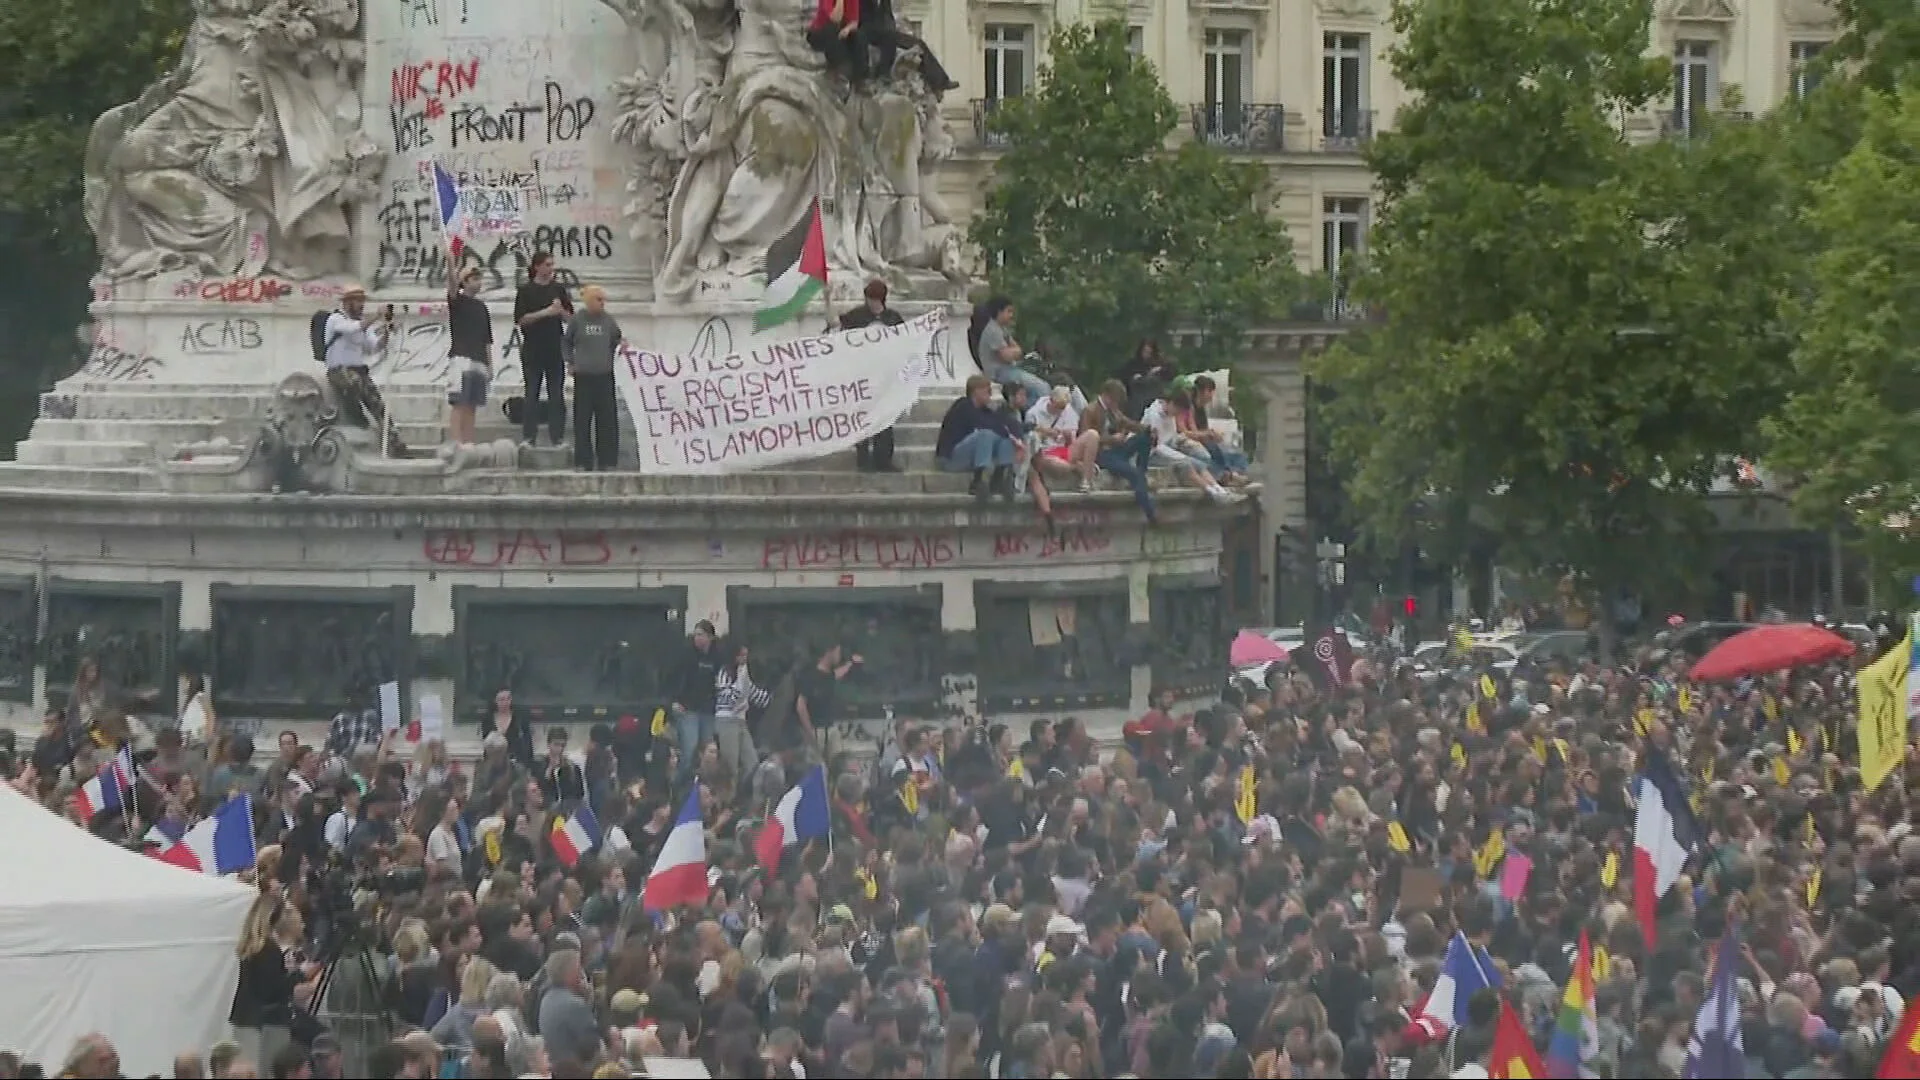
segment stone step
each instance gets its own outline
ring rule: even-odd
[[[146,420],[163,421],[187,419],[198,421],[246,420],[256,422],[265,417],[271,404],[271,393],[258,389],[209,388],[204,391],[173,386],[164,391],[138,392],[114,391],[51,392],[41,396],[39,416],[49,419],[98,420]],[[438,423],[443,419],[445,404],[444,393],[394,392],[384,397],[395,421],[402,423]]]
[[[21,488],[107,492],[130,492],[157,491],[160,486],[157,472],[151,469],[123,467],[111,468],[14,463],[0,463],[0,488]]]
[[[602,472],[507,470],[479,470],[458,474],[453,483],[462,493],[478,495],[533,495],[576,498],[614,498],[644,496],[700,496],[727,495],[745,497],[866,494],[886,496],[965,495],[969,479],[961,475],[923,472],[873,475],[848,472],[764,472],[706,476],[657,476],[625,471]]]
[[[63,466],[86,468],[126,466],[148,468],[156,461],[156,449],[150,442],[95,439],[83,441],[31,438],[16,446],[16,461],[28,465]]]
[[[25,445],[41,443],[111,441],[140,443],[149,447],[155,455],[170,457],[174,448],[223,436],[233,443],[243,444],[257,433],[261,421],[236,419],[141,419],[137,420],[81,419],[68,420],[43,418],[35,422]],[[441,441],[444,428],[438,423],[403,423],[399,425],[403,440],[410,445],[434,445]]]

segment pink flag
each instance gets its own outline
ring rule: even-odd
[[[1514,901],[1524,894],[1532,866],[1530,858],[1518,852],[1508,852],[1505,856],[1502,869],[1500,888],[1502,897],[1509,901]]]

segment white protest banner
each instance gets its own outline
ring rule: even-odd
[[[943,359],[949,314],[937,310],[892,327],[883,325],[762,344],[728,356],[704,357],[659,353],[622,344],[615,370],[620,391],[635,423],[642,472],[658,474],[706,474],[748,471],[837,453],[891,426],[909,411]]]
[[[464,218],[464,234],[471,236],[488,236],[525,231],[525,214],[526,192],[518,188],[466,186],[459,189],[460,208]]]

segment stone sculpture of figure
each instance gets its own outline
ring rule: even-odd
[[[918,49],[900,53],[894,69],[852,88],[804,39],[815,0],[602,0],[620,12],[643,43],[639,72],[616,87],[621,109],[615,133],[637,149],[638,197],[627,209],[636,219],[636,237],[656,246],[655,290],[660,299],[683,300],[705,286],[758,274],[767,247],[799,220],[815,195],[823,197],[829,266],[857,280],[909,268],[946,272],[959,264],[953,229],[922,181],[927,169],[951,149],[933,96],[917,74]]]
[[[94,124],[85,164],[85,209],[102,255],[102,273],[112,278],[139,277],[176,270],[222,275],[268,270],[297,279],[343,272],[349,267],[348,204],[373,197],[384,155],[361,129],[360,0],[192,0],[195,14],[179,66],[133,102],[108,111]]]

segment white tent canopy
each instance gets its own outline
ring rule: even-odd
[[[201,1052],[228,1034],[227,1018],[239,972],[235,947],[256,891],[245,884],[190,872],[101,841],[0,783],[0,1048],[17,1051],[55,1074],[77,1038],[94,1031],[106,1035],[120,1053],[123,1075],[170,1074],[173,1056],[188,1050]]]

